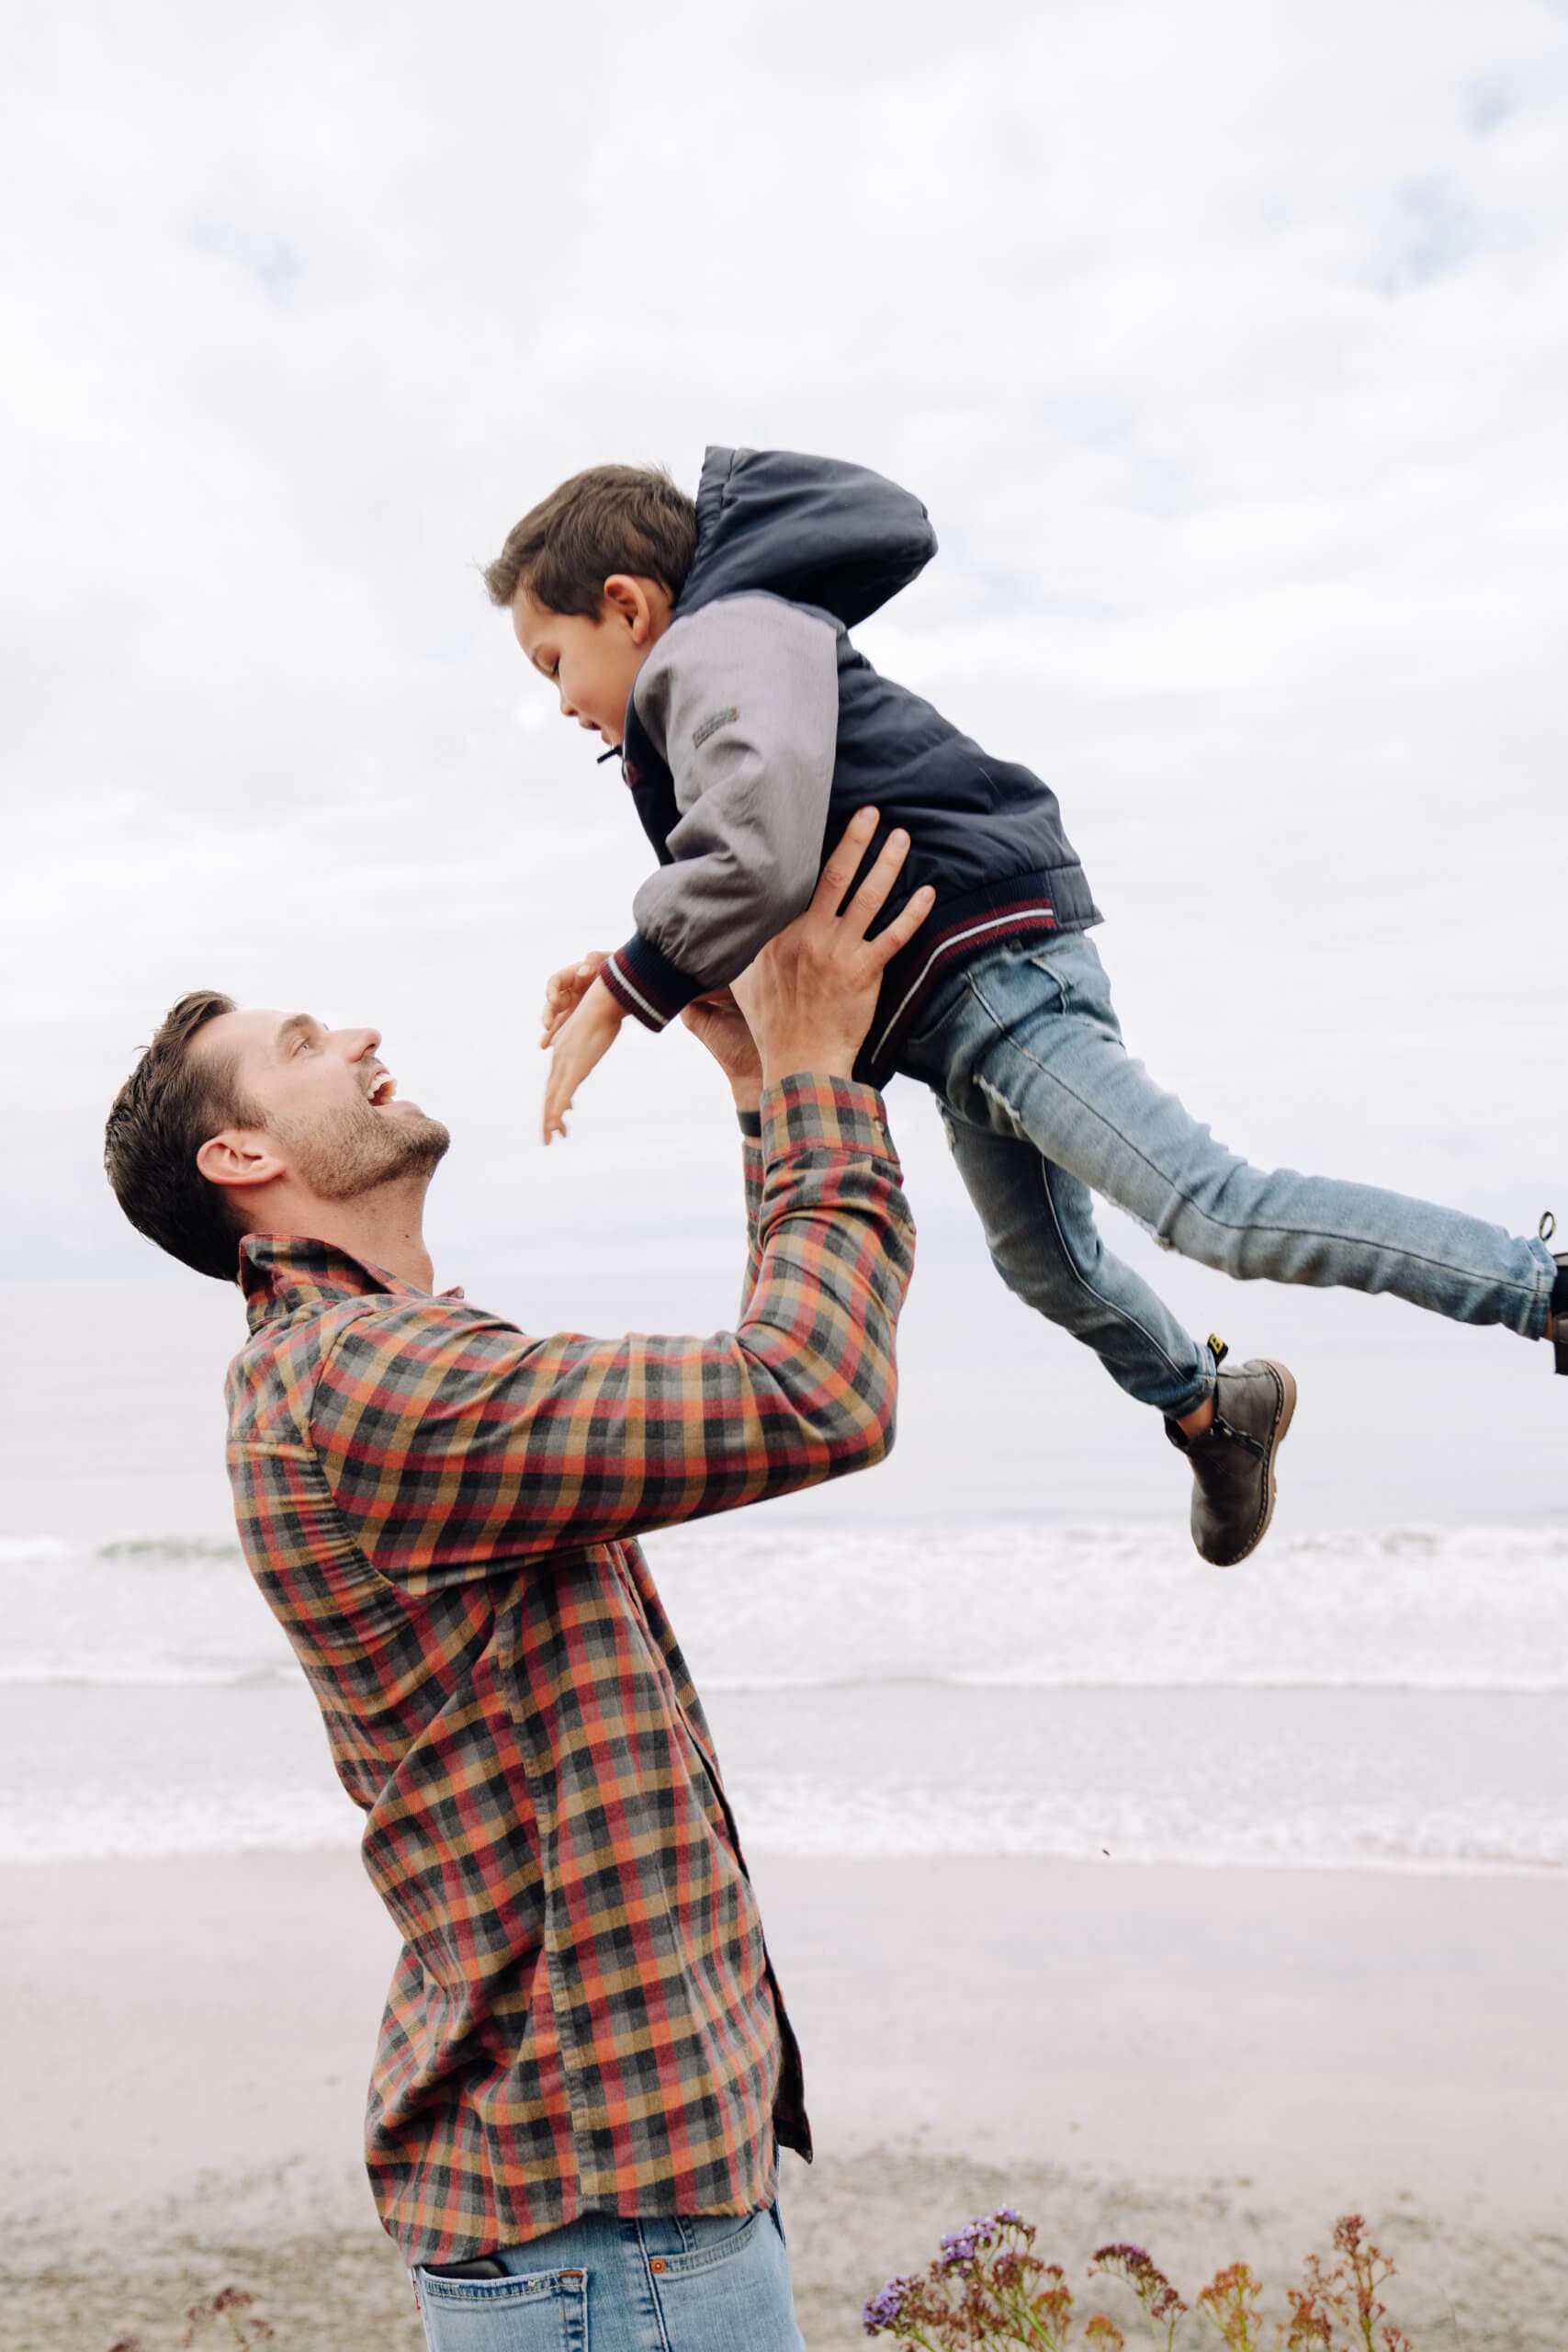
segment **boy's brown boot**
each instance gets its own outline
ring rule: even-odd
[[[1223,1342],[1210,1337],[1216,1367],[1215,1416],[1212,1427],[1198,1438],[1189,1438],[1172,1419],[1164,1423],[1170,1441],[1191,1462],[1194,1482],[1190,1523],[1193,1542],[1201,1555],[1213,1565],[1227,1566],[1244,1560],[1264,1538],[1275,1504],[1274,1455],[1290,1428],[1296,1403],[1295,1379],[1284,1365],[1267,1360],[1251,1360],[1229,1370],[1222,1368],[1226,1350]]]

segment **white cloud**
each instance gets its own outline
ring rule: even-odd
[[[13,1267],[140,1265],[95,1164],[106,1102],[165,1003],[196,982],[383,1023],[393,1067],[458,1128],[438,1209],[450,1259],[561,1258],[649,1217],[694,1250],[731,1215],[723,1122],[686,1042],[631,1043],[595,1078],[568,1152],[536,1152],[537,985],[553,961],[617,935],[645,857],[618,789],[536,695],[474,572],[520,510],[572,467],[606,456],[662,457],[691,484],[706,437],[827,448],[882,465],[929,500],[944,545],[931,573],[863,636],[873,656],[1055,782],[1111,923],[1104,942],[1134,1045],[1219,1128],[1256,1153],[1452,1192],[1517,1224],[1565,1168],[1562,623],[1568,541],[1568,27],[1562,9],[1111,5],[828,7],[671,6],[589,38],[571,11],[277,8],[263,28],[193,6],[33,18],[7,68],[6,643],[6,1216]],[[927,1231],[963,1211],[911,1105]]]

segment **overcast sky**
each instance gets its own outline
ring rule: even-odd
[[[397,7],[108,7],[17,21],[5,73],[6,870],[0,1272],[151,1274],[159,1261],[118,1220],[98,1165],[106,1105],[168,1002],[194,985],[383,1029],[388,1065],[457,1136],[433,1202],[439,1275],[733,1247],[733,1163],[721,1090],[688,1037],[629,1035],[585,1091],[568,1147],[538,1148],[540,982],[568,955],[619,940],[647,855],[619,784],[525,666],[477,575],[517,515],[568,471],[599,459],[662,460],[694,488],[705,440],[798,447],[870,462],[925,499],[942,541],[938,561],[860,641],[992,747],[1050,777],[1109,921],[1100,937],[1131,1044],[1220,1134],[1253,1156],[1397,1183],[1528,1227],[1550,1202],[1568,1219],[1564,625],[1568,613],[1568,12],[1535,0],[912,5]],[[929,1107],[906,1082],[891,1097],[929,1251],[978,1252]]]

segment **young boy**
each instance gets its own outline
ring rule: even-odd
[[[825,854],[857,808],[880,812],[874,850],[897,829],[911,844],[888,918],[922,886],[935,889],[932,910],[889,967],[858,1074],[875,1085],[900,1070],[930,1085],[999,1273],[1021,1298],[1090,1346],[1126,1392],[1157,1409],[1193,1472],[1192,1538],[1205,1560],[1230,1566],[1260,1543],[1274,1510],[1274,1457],[1295,1408],[1292,1374],[1268,1360],[1226,1366],[1222,1343],[1194,1341],[1142,1279],[1102,1247],[1090,1194],[1111,1198],[1168,1246],[1235,1276],[1390,1292],[1461,1322],[1496,1323],[1554,1343],[1556,1372],[1568,1374],[1568,1257],[1551,1254],[1551,1219],[1532,1241],[1469,1216],[1370,1187],[1252,1168],[1219,1144],[1127,1056],[1089,930],[1100,918],[1049,788],[1026,768],[993,760],[919,698],[874,673],[846,633],[917,575],[936,549],[926,509],[908,492],[862,468],[789,453],[711,448],[694,504],[660,472],[602,466],[570,479],[516,525],[485,579],[532,663],[558,687],[563,715],[597,732],[623,772],[660,864],[634,899],[635,933],[621,949],[556,973],[547,988],[547,1142],[628,1012],[656,1031],[694,1001],[723,988],[809,900]]]

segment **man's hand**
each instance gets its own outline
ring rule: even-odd
[[[555,972],[547,982],[542,1016],[543,1033],[540,1040],[541,1047],[547,1047],[566,1021],[580,1005],[608,956],[604,953],[591,951],[585,957]]]
[[[565,1117],[580,1085],[615,1042],[624,1017],[624,1010],[601,978],[590,980],[576,1007],[557,1025],[544,1103],[543,1138],[547,1146],[555,1135],[566,1135]]]
[[[886,928],[871,940],[866,930],[886,903],[909,848],[908,834],[895,830],[843,913],[838,911],[877,824],[875,809],[857,811],[824,867],[811,903],[804,913],[770,941],[732,988],[760,1052],[764,1082],[773,1083],[795,1071],[849,1077],[874,1015],[884,969],[925,921],[935,900],[935,890],[924,885]]]

